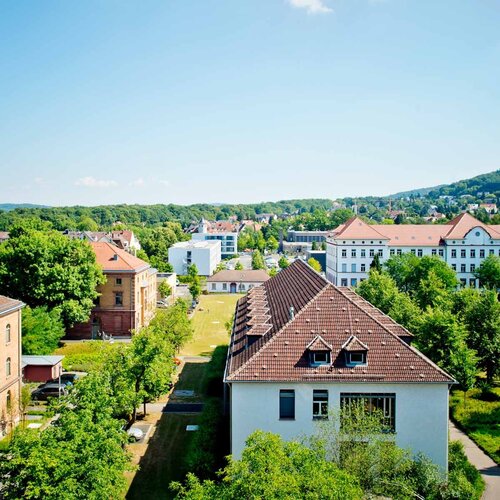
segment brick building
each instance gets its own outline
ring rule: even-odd
[[[76,325],[69,331],[67,337],[73,339],[97,339],[102,338],[103,334],[117,336],[130,336],[132,330],[137,330],[148,325],[155,313],[157,292],[156,277],[157,271],[144,261],[110,243],[104,242],[90,242],[95,253],[97,262],[101,267],[107,279],[105,284],[98,286],[100,296],[92,312],[88,322]]]

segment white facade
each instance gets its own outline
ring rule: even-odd
[[[361,383],[288,383],[232,382],[230,386],[231,424],[231,448],[234,459],[240,458],[245,445],[245,441],[251,433],[258,429],[275,433],[288,440],[314,434],[316,422],[313,418],[313,390],[328,390],[328,406],[335,410],[339,410],[341,393],[354,393],[395,394],[395,432],[396,444],[400,447],[409,449],[414,453],[423,453],[443,470],[447,471],[448,443],[448,383],[404,383],[394,384]],[[295,390],[295,419],[280,420],[280,390]]]
[[[457,276],[463,285],[474,287],[478,286],[474,273],[484,259],[491,254],[500,256],[500,239],[496,234],[492,237],[483,226],[478,225],[459,238],[445,238],[433,245],[424,245],[418,241],[413,245],[399,245],[395,239],[382,238],[355,238],[331,237],[327,239],[326,274],[327,279],[332,283],[339,286],[355,286],[361,281],[367,278],[372,260],[377,253],[382,264],[392,256],[410,252],[420,257],[433,255],[441,257],[457,272]]]
[[[213,282],[207,283],[207,291],[211,293],[244,293],[250,290],[255,286],[259,286],[262,282],[257,282],[230,281],[225,282]]]
[[[188,266],[194,264],[197,266],[199,275],[204,276],[210,276],[214,273],[217,266],[221,261],[221,241],[202,241],[190,240],[192,241],[178,242],[169,248],[169,263],[174,267],[174,272],[180,275],[186,275]]]
[[[218,232],[214,233],[192,233],[192,239],[198,241],[220,242],[221,248],[221,254],[222,258],[223,258],[237,254],[238,248],[237,244],[238,238],[238,232]]]

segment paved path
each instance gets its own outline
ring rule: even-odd
[[[163,413],[200,413],[203,409],[203,403],[169,403],[162,409]]]
[[[480,472],[486,484],[486,488],[482,498],[484,500],[500,500],[500,467],[489,457],[464,433],[459,429],[450,421],[449,425],[450,433],[450,439],[462,442],[466,454],[469,460]]]

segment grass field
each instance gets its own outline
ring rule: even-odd
[[[482,398],[480,389],[475,389],[468,391],[466,403],[464,405],[463,391],[454,391],[450,399],[451,413],[453,418],[464,431],[497,463],[500,464],[500,388],[490,390],[486,398]]]
[[[57,349],[53,354],[65,356],[62,363],[65,370],[70,371],[82,371],[87,372],[99,368],[103,363],[106,352],[116,347],[119,344],[112,344],[98,340],[93,341],[85,341],[65,344],[64,346]]]
[[[210,356],[215,346],[220,345],[228,344],[229,336],[224,325],[232,317],[237,300],[242,296],[239,294],[214,294],[200,296],[200,302],[195,312],[193,319],[194,336],[193,340],[182,349],[181,355],[196,356]]]

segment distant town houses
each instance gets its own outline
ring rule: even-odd
[[[427,255],[437,255],[447,262],[457,272],[457,276],[462,284],[474,287],[478,285],[474,272],[489,254],[500,255],[500,225],[486,225],[466,212],[446,224],[426,225],[405,224],[401,225],[370,225],[356,216],[332,231],[327,238],[326,276],[331,283],[342,286],[355,286],[361,281],[367,278],[371,262],[377,254],[382,263],[392,256],[410,252],[420,257]]]
[[[180,275],[186,275],[188,271],[188,267],[193,264],[197,267],[199,276],[211,276],[215,271],[218,265],[221,261],[221,251],[222,247],[221,240],[194,240],[179,242],[169,248],[168,255],[169,263],[173,266],[174,272]]]
[[[314,434],[316,421],[330,418],[332,412],[358,403],[381,412],[388,432],[394,433],[397,445],[428,457],[443,470],[447,471],[448,451],[448,391],[454,379],[411,346],[412,334],[346,287],[335,287],[299,259],[259,287],[255,287],[237,302],[224,378],[230,411],[231,451],[235,459],[240,458],[248,436],[257,429],[276,433],[287,440]]]
[[[311,250],[313,243],[321,244],[326,241],[329,231],[313,231],[289,229],[287,232],[287,239],[283,243],[283,250],[286,252],[295,253],[299,252],[304,254],[307,250]]]
[[[66,230],[62,233],[71,238],[84,240],[90,242],[104,242],[111,243],[124,250],[136,256],[137,251],[141,249],[141,246],[139,241],[133,232],[128,230],[116,230],[109,232],[76,231],[75,231]]]
[[[244,293],[264,283],[270,278],[268,274],[265,270],[222,270],[207,279],[207,291],[213,293]]]
[[[203,241],[221,241],[221,256],[224,258],[237,254],[238,248],[238,235],[241,229],[241,224],[237,222],[225,221],[208,221],[203,219],[196,226],[188,228],[188,232],[192,234],[192,240]]]
[[[0,340],[1,344],[0,353],[0,438],[6,434],[18,423],[20,418],[19,409],[19,401],[21,393],[22,374],[21,351],[21,311],[24,306],[22,302],[0,295]]]
[[[97,288],[100,295],[92,311],[88,322],[76,325],[68,331],[67,337],[71,339],[100,339],[109,336],[130,337],[132,330],[137,330],[148,325],[155,313],[157,297],[157,271],[148,263],[109,242],[94,242],[89,242],[95,253],[97,262],[101,267],[106,278],[106,283]]]

